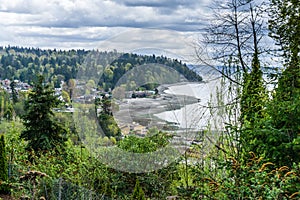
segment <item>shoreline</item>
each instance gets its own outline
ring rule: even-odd
[[[166,112],[171,112],[179,110],[188,105],[198,103],[199,99],[195,97],[191,96],[178,94],[174,94],[170,93],[170,87],[187,85],[192,84],[203,84],[203,82],[181,82],[176,84],[160,85],[158,88],[159,92],[159,96],[155,98],[148,98],[124,99],[118,102],[119,106],[119,110],[114,113],[114,116],[120,128],[126,130],[124,129],[132,128],[132,126],[139,127],[140,130],[144,128],[143,132],[142,130],[136,131],[141,133],[144,132],[150,128],[156,127],[160,130],[170,131],[171,130],[179,130],[181,129],[178,123],[170,122],[159,117],[154,115]]]

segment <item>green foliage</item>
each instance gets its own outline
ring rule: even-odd
[[[145,197],[145,195],[141,186],[140,185],[139,181],[137,178],[133,193],[131,199],[134,200],[143,200],[147,199]]]
[[[219,172],[224,171],[218,176],[213,176],[204,172],[202,178],[198,179],[200,185],[195,191],[193,195],[193,199],[216,199],[271,199],[297,199],[299,196],[300,183],[299,185],[300,176],[299,165],[294,165],[290,168],[286,166],[276,167],[272,162],[265,162],[262,157],[256,157],[254,153],[250,151],[250,156],[245,165],[239,162],[235,159],[231,157],[222,161],[218,161],[218,167],[217,169]]]
[[[148,63],[156,63],[166,65],[176,70],[185,76],[188,80],[195,81],[201,81],[202,78],[180,61],[169,59],[163,56],[159,57],[125,53],[123,54],[116,51],[106,52],[79,50],[71,50],[67,51],[57,50],[43,50],[34,48],[12,47],[0,47],[0,69],[1,79],[17,79],[23,82],[31,83],[34,81],[36,72],[42,74],[48,82],[53,82],[55,87],[59,87],[62,80],[68,83],[70,79],[75,79],[78,74],[82,79],[93,80],[98,83],[100,76],[101,78],[99,85],[106,90],[113,88],[120,78],[129,70],[136,66]],[[72,91],[68,90],[70,97],[72,100]]]
[[[264,117],[264,110],[267,98],[266,92],[263,83],[262,72],[260,66],[260,65],[257,54],[255,54],[253,59],[252,66],[252,70],[249,74],[247,73],[244,74],[243,88],[241,100],[241,120],[242,122],[246,121],[250,123],[254,123],[255,120],[258,120]]]
[[[201,77],[196,73],[188,68],[186,64],[182,64],[178,59],[172,60],[162,56],[160,57],[141,55],[125,53],[126,54],[120,54],[118,58],[112,61],[109,65],[105,67],[104,73],[99,82],[100,86],[107,90],[110,88],[113,89],[116,85],[120,79],[127,71],[132,69],[137,66],[149,64],[164,65],[176,70],[176,71],[184,76],[187,80],[194,81],[202,81],[202,77]],[[158,73],[153,74],[153,68],[150,70],[143,71],[143,76],[131,77],[128,73],[126,78],[130,81],[133,80],[137,80],[138,83],[152,83],[145,87],[149,88],[154,89],[156,83],[152,81],[165,74],[163,73],[160,68]],[[127,85],[134,85],[136,84],[128,82]],[[133,90],[137,88],[128,87]],[[170,77],[170,81],[174,77]],[[149,65],[150,69],[151,65]]]
[[[7,184],[8,178],[8,169],[6,153],[5,146],[4,135],[0,135],[0,194],[5,194],[9,193],[9,189]]]
[[[300,18],[299,14],[300,10],[300,2],[296,0],[271,0],[270,18],[269,23],[270,35],[280,46],[283,52],[285,58],[285,62],[294,65],[299,65],[300,39],[300,23],[299,25]]]
[[[299,1],[289,0],[280,1],[278,0],[271,0],[271,12],[272,18],[270,18],[269,23],[270,35],[275,39],[282,50],[285,59],[284,64],[285,68],[279,79],[278,86],[275,90],[272,101],[268,107],[268,114],[272,117],[269,119],[271,128],[269,132],[273,137],[269,140],[269,144],[265,150],[266,153],[272,162],[281,165],[285,165],[292,166],[294,162],[298,163],[300,160],[299,155],[300,145],[300,123],[300,70],[300,32],[299,15],[300,5]],[[279,146],[271,146],[276,144]]]
[[[171,137],[167,135],[168,134],[161,132],[157,132],[159,133],[149,136],[143,138],[137,137],[133,135],[126,136],[122,141],[121,139],[118,143],[118,147],[127,151],[137,153],[142,153],[153,152],[159,149],[160,148],[164,147],[169,143],[168,140]]]
[[[264,151],[260,151],[264,145],[268,136],[262,129],[265,126],[261,123],[266,119],[266,113],[265,109],[268,99],[265,87],[264,88],[262,73],[258,56],[258,52],[255,52],[253,56],[252,65],[252,70],[249,74],[244,72],[244,83],[241,96],[240,109],[240,120],[241,124],[240,137],[240,143],[242,152],[240,160],[246,161],[247,159],[248,152],[252,151],[259,155],[263,155]]]
[[[299,181],[300,131],[299,117],[300,99],[299,90],[300,86],[299,31],[299,1],[289,0],[272,0],[270,19],[271,36],[275,39],[283,50],[284,62],[285,69],[279,79],[278,86],[273,92],[272,99],[268,100],[265,90],[260,65],[258,58],[259,52],[254,38],[254,51],[250,73],[244,69],[240,108],[240,117],[237,124],[229,119],[225,131],[216,143],[217,152],[209,152],[205,158],[198,161],[197,165],[191,166],[194,180],[194,194],[189,197],[196,199],[298,199],[300,189]],[[212,37],[213,46],[219,37],[223,41],[219,44],[222,50],[228,47],[222,42],[226,41],[223,34],[214,28],[210,31],[217,34]],[[235,19],[236,16],[228,14],[229,19]],[[219,28],[222,32],[226,26],[222,24]],[[230,39],[237,39],[226,32]],[[232,1],[232,3],[245,3],[241,1]],[[221,53],[221,60],[227,54]],[[226,113],[235,113],[229,109]],[[239,8],[233,5],[234,10]],[[221,102],[222,107],[225,102]],[[225,145],[229,146],[221,149]]]
[[[182,199],[284,199],[299,198],[300,184],[300,153],[300,117],[299,22],[299,2],[292,0],[272,0],[274,16],[270,26],[273,36],[283,47],[286,59],[284,71],[279,80],[279,84],[273,95],[273,99],[269,102],[265,91],[257,50],[253,55],[251,72],[244,71],[243,87],[241,97],[241,109],[237,111],[237,106],[227,105],[223,102],[218,102],[218,107],[223,107],[217,113],[234,116],[237,122],[225,117],[227,125],[215,145],[199,146],[204,156],[194,160],[187,156],[185,161],[190,163],[185,165],[176,161],[163,168],[137,174],[110,168],[91,152],[89,147],[77,139],[75,126],[70,117],[60,113],[54,113],[53,109],[59,104],[50,87],[43,83],[42,77],[36,82],[25,103],[24,127],[12,125],[7,131],[2,122],[1,129],[6,131],[6,148],[7,155],[1,156],[0,163],[8,155],[10,164],[18,165],[18,172],[10,178],[14,185],[22,184],[19,178],[26,174],[28,170],[43,172],[49,176],[49,183],[59,178],[101,194],[106,198],[119,199],[143,199],[147,197],[153,199],[164,199],[169,195],[179,194]],[[189,70],[186,65],[176,60],[171,60],[164,57],[140,56],[133,54],[122,54],[115,52],[99,52],[79,50],[61,51],[10,47],[1,49],[0,72],[2,78],[14,77],[23,81],[33,82],[35,72],[43,73],[48,81],[52,81],[57,88],[64,79],[64,98],[68,102],[75,88],[76,72],[89,80],[85,87],[90,89],[95,87],[99,77],[102,77],[98,84],[106,90],[114,88],[121,77],[129,70],[146,63],[157,63],[169,66],[177,70],[189,80],[202,80],[199,76]],[[168,146],[169,135],[158,131],[143,138],[130,135],[121,140],[121,133],[112,115],[112,100],[105,97],[96,101],[96,106],[87,105],[87,116],[78,116],[83,123],[94,123],[89,115],[91,110],[101,107],[97,117],[104,132],[108,136],[99,139],[99,135],[93,135],[94,132],[98,133],[96,127],[84,126],[84,140],[89,141],[97,140],[97,145],[105,148],[99,150],[100,156],[107,152],[110,157],[123,164],[129,158],[122,154],[113,154],[114,149],[135,153],[146,154],[145,163],[133,162],[127,165],[130,167],[141,168],[152,162],[151,153]],[[121,84],[117,91],[121,99],[125,94],[125,89],[132,90],[142,86],[136,84],[147,80],[148,84],[142,85],[143,89],[152,89],[157,86],[152,79],[163,75],[144,70],[145,76],[136,77],[137,82],[130,80]],[[1,90],[0,97],[1,118],[12,118],[13,108],[19,116],[23,111],[22,100],[11,106],[8,94]],[[66,129],[58,121],[64,123],[73,133],[72,138],[65,142]],[[33,194],[42,193],[43,189],[36,185],[39,192]],[[24,150],[24,146],[34,150],[30,152]],[[235,90],[231,83],[229,90]],[[241,111],[240,118],[235,114]],[[1,139],[0,142],[0,154],[6,151],[1,151]],[[240,153],[240,144],[244,150]],[[243,59],[235,63],[241,64]],[[20,134],[26,141],[19,138]]]
[[[25,128],[20,137],[28,141],[27,150],[32,150],[36,151],[36,153],[52,149],[57,146],[62,145],[65,140],[66,136],[66,130],[60,123],[56,121],[54,117],[53,108],[57,107],[60,102],[54,94],[54,90],[48,85],[44,85],[42,76],[38,76],[38,79],[34,86],[33,90],[29,94],[25,109],[26,113],[23,117],[23,121]]]
[[[64,85],[65,87],[64,86],[64,91],[67,91],[69,96],[69,99],[72,99],[74,91],[76,87],[76,83],[75,79],[70,79],[68,80],[66,85]]]
[[[35,196],[41,195],[45,195],[45,187],[49,188],[47,192],[50,194],[55,180],[61,178],[66,181],[75,185],[86,188],[104,196],[113,199],[122,198],[127,199],[131,198],[135,185],[135,180],[139,180],[146,196],[152,199],[163,199],[168,195],[174,194],[173,182],[178,179],[177,170],[177,162],[173,163],[165,168],[149,172],[138,174],[124,172],[110,168],[101,162],[102,160],[94,156],[93,152],[89,152],[89,147],[84,147],[83,144],[78,145],[74,145],[70,139],[64,143],[63,147],[58,147],[47,151],[42,154],[37,154],[34,152],[25,151],[25,147],[28,144],[19,138],[23,128],[20,124],[14,122],[13,124],[5,123],[7,125],[1,124],[1,130],[7,130],[6,135],[7,146],[6,147],[9,157],[10,162],[13,166],[10,178],[13,186],[12,194],[16,197],[20,197],[23,193],[32,196],[33,189],[32,184],[20,180],[19,178],[28,172],[28,167],[32,171],[37,171],[45,173],[49,176],[44,184],[36,184],[36,189]],[[163,138],[166,136],[156,136],[157,131],[152,131],[151,138],[155,147],[159,147],[164,146],[168,140]],[[142,148],[134,145],[132,140],[132,145],[138,149]],[[24,188],[20,192],[20,187]],[[146,149],[146,144],[143,145]],[[86,137],[90,137],[88,134]],[[90,138],[86,138],[88,141]]]
[[[32,171],[39,171],[45,173],[53,180],[61,177],[66,181],[94,191],[97,193],[113,199],[121,198],[131,198],[135,185],[135,180],[139,179],[144,191],[145,196],[158,199],[163,199],[167,195],[171,193],[171,187],[173,182],[176,177],[176,163],[169,166],[164,169],[154,171],[149,173],[137,174],[124,172],[112,169],[102,163],[97,157],[93,157],[86,147],[73,145],[70,140],[65,143],[65,147],[62,149],[58,148],[55,150],[51,150],[37,157],[36,155],[32,155],[34,162],[27,162],[22,164],[23,167],[22,174],[27,172],[28,165]],[[23,150],[25,154],[29,154]],[[39,190],[43,191],[41,187]],[[22,154],[21,151],[18,155]]]
[[[143,188],[145,196],[152,198],[157,198],[161,199],[173,193],[173,182],[179,178],[178,169],[178,165],[177,161],[175,161],[164,168],[149,172],[145,172],[140,174],[136,174],[123,172],[118,172],[119,181],[118,186],[119,190],[117,191],[123,193],[130,195],[134,187],[135,181],[138,179]],[[170,137],[166,133],[158,132],[151,135],[143,138],[139,138],[134,136],[129,136],[118,142],[118,147],[129,152],[146,154],[147,153],[154,152],[165,146],[169,143],[168,140]],[[147,162],[149,165],[153,164],[149,154],[149,157],[145,159],[143,164],[147,165]],[[130,163],[134,170],[134,167],[139,167],[137,163]],[[125,189],[123,184],[127,185],[127,188]],[[173,159],[170,156],[169,159]]]
[[[5,147],[4,135],[0,135],[0,180],[5,181],[7,181],[8,177],[7,168],[8,170],[7,165],[7,161]]]
[[[15,80],[12,80],[10,86],[11,88],[12,100],[14,104],[17,102],[18,102],[18,97],[17,92],[15,88],[16,84],[14,81]]]
[[[21,118],[25,113],[25,100],[26,100],[28,96],[28,92],[26,91],[18,91],[17,102],[13,103],[13,107],[14,115],[15,113],[16,117]]]
[[[272,101],[268,107],[268,112],[271,117],[269,121],[269,133],[272,137],[268,141],[269,146],[265,150],[266,154],[270,157],[271,161],[276,163],[280,165],[286,165],[291,166],[294,162],[298,163],[300,160],[300,156],[299,152],[300,148],[300,134],[300,123],[299,125],[300,117],[300,63],[297,67],[292,66],[287,68],[283,73],[279,81],[278,87],[275,91],[274,96]],[[277,152],[273,151],[277,148]]]
[[[24,101],[20,101],[18,102],[13,105],[14,113],[15,111],[16,116],[20,117],[24,115],[25,113],[24,106],[25,108],[25,103]]]
[[[8,155],[10,165],[16,164],[19,165],[23,165],[27,162],[28,158],[28,155],[26,151],[25,153],[25,148],[27,144],[23,139],[20,139],[21,132],[24,128],[22,123],[15,121],[17,122],[11,122],[1,123],[0,130],[1,131],[5,132],[6,151]]]
[[[70,98],[69,94],[65,91],[63,90],[61,94],[64,102],[66,103],[70,103]]]
[[[4,119],[8,120],[12,120],[13,116],[13,106],[9,98],[9,94],[5,91],[1,89],[0,90],[0,121]]]
[[[121,131],[113,116],[111,115],[105,114],[103,113],[99,115],[98,120],[99,118],[99,123],[105,136],[112,137],[114,137],[119,138],[121,135]]]
[[[115,137],[118,139],[121,135],[121,131],[112,115],[112,101],[110,97],[104,94],[103,94],[101,98],[97,98],[95,101],[95,105],[96,113],[98,108],[100,109],[100,113],[98,115],[99,124],[101,127],[104,135],[108,137]]]

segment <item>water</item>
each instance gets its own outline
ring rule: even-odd
[[[218,129],[224,127],[224,122],[218,114],[216,109],[208,108],[212,105],[217,105],[218,101],[217,94],[217,90],[223,93],[226,93],[226,91],[221,89],[221,79],[218,73],[214,71],[209,67],[204,67],[202,66],[195,69],[203,78],[204,82],[198,83],[182,83],[174,85],[169,86],[164,92],[168,94],[179,95],[184,95],[186,100],[187,98],[194,97],[198,99],[198,103],[190,104],[186,105],[184,100],[181,104],[185,106],[180,109],[162,112],[154,115],[157,117],[168,122],[178,124],[176,125],[182,129],[201,130],[205,129],[212,124]]]

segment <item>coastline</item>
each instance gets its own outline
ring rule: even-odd
[[[162,113],[168,112],[172,113],[184,108],[185,106],[198,103],[200,100],[193,95],[192,90],[189,86],[189,84],[203,84],[203,82],[181,82],[174,84],[162,85],[158,87],[159,95],[154,98],[146,98],[124,99],[118,102],[119,106],[119,110],[113,113],[115,118],[118,123],[119,127],[124,129],[134,125],[135,126],[142,126],[146,129],[156,127],[160,130],[176,130],[180,129],[179,122],[171,122],[158,116]],[[173,93],[171,87],[185,86],[189,92],[192,92],[190,96]]]

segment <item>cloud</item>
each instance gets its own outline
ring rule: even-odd
[[[74,47],[89,48],[95,48],[102,43],[116,37],[121,33],[128,32],[135,33],[138,29],[142,35],[144,34],[144,39],[134,41],[134,37],[129,41],[141,44],[138,46],[146,46],[151,43],[146,38],[157,38],[156,42],[164,43],[163,48],[178,50],[174,42],[180,38],[177,33],[180,35],[190,35],[193,31],[196,35],[198,31],[203,25],[205,6],[209,0],[202,1],[198,0],[122,0],[38,0],[2,0],[0,6],[0,25],[1,29],[0,36],[0,45],[19,45],[41,47],[70,48]],[[124,41],[118,40],[120,46],[125,45],[130,46],[128,39],[131,37],[124,36]],[[162,38],[151,34],[162,34]],[[148,31],[151,30],[161,30],[161,32],[157,31]],[[168,42],[174,43],[168,46]]]
[[[12,1],[4,0],[0,7],[1,15],[5,18],[12,19],[10,20],[6,20],[8,24],[16,25],[15,24],[35,26],[54,27],[67,27],[71,28],[78,27],[91,26],[126,27],[140,28],[144,27],[149,28],[170,28],[177,31],[176,24],[186,24],[188,28],[184,29],[182,27],[177,30],[184,31],[196,30],[193,26],[199,25],[201,23],[187,23],[187,19],[196,18],[200,15],[203,8],[202,4],[197,0],[183,1],[176,0],[148,1],[136,1],[128,0],[117,2],[118,1],[78,0],[47,0],[49,1],[35,0],[30,1],[24,0],[20,0]],[[21,16],[26,14],[25,19]],[[196,14],[193,17],[191,13]]]
[[[195,11],[196,10],[206,10],[207,5],[210,0],[157,0],[114,0],[114,2],[127,6],[129,9],[136,8],[140,8],[144,9],[147,8],[151,8],[157,14],[161,17],[163,17],[166,15],[173,15],[173,17],[177,16],[173,14],[180,13],[183,18],[191,12]],[[182,12],[182,11],[186,11],[187,12]]]
[[[99,50],[111,49],[110,50],[116,49],[125,52],[145,53],[150,54],[150,50],[155,50],[156,53],[161,52],[167,52],[168,55],[174,55],[172,57],[180,58],[184,58],[186,61],[190,62],[192,58],[191,56],[194,50],[191,45],[193,42],[194,36],[193,32],[185,33],[170,30],[152,29],[136,29],[138,28],[125,31],[103,42],[99,43]]]
[[[191,8],[200,3],[204,2],[206,1],[196,0],[115,0],[115,2],[118,2],[130,7],[159,7],[172,8],[176,8],[180,6],[186,7],[190,7]]]

